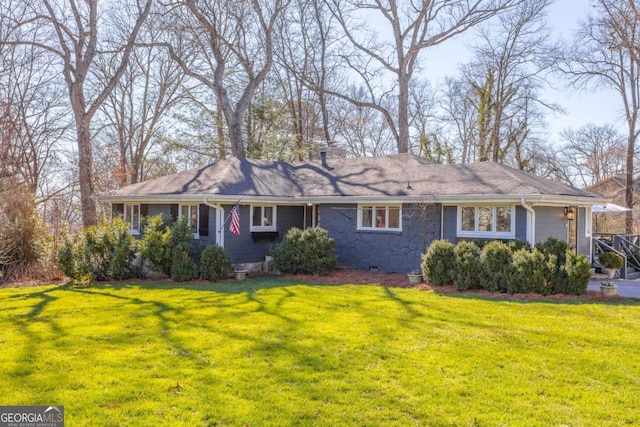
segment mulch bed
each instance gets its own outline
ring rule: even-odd
[[[424,291],[431,291],[439,294],[457,296],[475,296],[513,301],[586,301],[607,301],[626,300],[621,296],[603,297],[599,291],[588,291],[586,295],[579,296],[558,294],[545,296],[533,293],[525,294],[509,294],[477,290],[461,292],[454,285],[436,286],[423,283],[415,285],[410,285],[406,275],[400,274],[375,273],[353,270],[341,270],[329,273],[325,276],[305,275],[301,274],[295,275],[287,275],[277,276],[284,279],[297,280],[317,284],[328,284],[332,285],[349,284],[371,286],[383,286],[393,288],[399,288],[416,289]],[[27,287],[43,285],[62,284],[66,281],[32,281],[0,283],[0,288],[7,287]],[[147,279],[132,279],[120,281],[109,281],[108,284],[142,284],[147,283],[151,284],[174,283],[171,279],[167,278]],[[205,281],[195,280],[191,283],[208,283]],[[234,278],[222,282],[235,282]],[[252,273],[251,277],[256,277]]]
[[[284,279],[291,279],[320,284],[348,284],[417,289],[427,291],[432,291],[439,294],[465,296],[476,296],[515,301],[538,301],[542,300],[557,301],[607,301],[624,300],[621,296],[603,297],[599,291],[589,291],[583,296],[557,294],[545,296],[533,293],[511,295],[497,292],[491,292],[486,290],[458,291],[455,285],[436,286],[423,283],[416,285],[410,285],[407,276],[402,274],[395,274],[373,273],[354,270],[343,270],[329,273],[325,276],[303,275],[283,275]]]

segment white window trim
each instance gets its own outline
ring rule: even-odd
[[[250,205],[250,232],[277,231],[277,205],[255,205]],[[272,208],[272,220],[273,224],[268,226],[261,225],[259,226],[255,226],[253,221],[254,217],[254,208],[261,208],[261,223],[263,223],[264,215],[264,208]]]
[[[140,235],[141,221],[140,208],[140,204],[123,204],[123,220],[129,224],[129,233],[133,235]],[[138,227],[134,228],[132,223],[133,219],[133,209],[137,207],[138,215]]]
[[[515,239],[516,213],[516,209],[515,205],[459,205],[457,208],[457,237],[478,238],[490,238],[511,239]],[[462,231],[462,208],[475,208],[475,228],[477,229],[479,222],[479,207],[492,208],[492,223],[493,231],[489,232],[483,231]],[[500,207],[511,208],[511,232],[498,232],[494,230],[497,225],[496,216],[496,208]]]
[[[180,204],[179,207],[179,218],[183,217],[182,211],[184,206],[189,208],[188,219],[190,222],[191,214],[191,209],[195,208],[196,210],[196,225],[194,229],[193,238],[196,239],[200,239],[199,232],[200,217],[199,212],[199,205],[197,204]]]
[[[357,230],[368,231],[402,231],[403,224],[402,223],[402,204],[359,204],[357,211]],[[370,227],[364,227],[362,224],[363,216],[362,212],[364,207],[372,207],[376,210],[381,209],[385,209],[385,227],[374,227],[373,225]],[[389,219],[389,208],[397,208],[399,211],[399,221],[398,228],[392,228],[388,227]],[[373,223],[373,217],[372,219],[372,225]],[[375,213],[374,216],[375,219]]]

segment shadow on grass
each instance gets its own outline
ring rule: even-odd
[[[29,293],[25,295],[15,295],[8,297],[11,299],[22,299],[26,301],[34,300],[35,304],[31,306],[29,311],[23,314],[14,315],[11,319],[27,340],[17,360],[19,362],[13,371],[12,376],[29,378],[34,373],[35,369],[33,361],[37,359],[41,353],[39,345],[40,341],[44,339],[45,333],[41,332],[38,327],[33,328],[36,324],[46,325],[54,336],[62,336],[66,333],[60,326],[54,317],[45,315],[45,311],[50,304],[58,300],[58,297],[50,294],[68,285],[60,285],[36,292]]]
[[[15,319],[29,341],[21,354],[20,369],[13,374],[26,376],[32,373],[34,360],[42,358],[40,348],[42,335],[29,329],[31,321],[49,322],[55,331],[55,311],[47,312],[50,305],[67,293],[105,298],[116,310],[119,304],[136,304],[142,315],[158,318],[158,325],[148,332],[151,338],[165,342],[168,348],[158,351],[158,359],[168,350],[181,357],[173,358],[170,366],[180,373],[183,360],[188,360],[198,369],[213,369],[206,362],[212,350],[200,348],[193,338],[181,333],[190,328],[199,328],[215,336],[223,336],[230,340],[242,340],[244,345],[233,354],[248,366],[254,364],[262,368],[238,370],[232,379],[237,382],[251,382],[257,373],[287,386],[292,397],[301,401],[310,401],[327,399],[340,399],[324,392],[320,384],[328,379],[346,390],[353,388],[349,380],[334,376],[346,362],[350,372],[365,372],[372,363],[387,367],[388,354],[395,351],[388,345],[394,338],[393,321],[404,328],[417,328],[411,321],[420,318],[428,318],[429,322],[418,323],[441,329],[452,328],[455,323],[495,331],[496,338],[508,327],[493,319],[471,318],[467,312],[461,316],[454,302],[445,311],[429,298],[416,298],[410,293],[420,291],[387,287],[364,287],[361,295],[349,289],[346,306],[335,295],[325,301],[318,301],[320,315],[327,311],[346,311],[345,322],[356,321],[369,317],[378,320],[367,325],[371,332],[363,343],[352,344],[349,337],[320,330],[312,334],[321,334],[320,338],[309,339],[315,320],[314,316],[297,320],[295,311],[284,305],[292,298],[316,294],[296,291],[295,287],[339,288],[339,285],[315,284],[296,280],[262,277],[239,282],[194,283],[110,283],[81,286],[64,285],[20,295],[24,300],[34,301],[28,312]],[[229,328],[215,321],[217,308],[233,307],[235,311],[223,313],[223,318],[237,325],[257,318],[234,316],[240,311],[265,313],[277,320],[263,329]],[[499,302],[568,304],[552,300],[518,301],[471,294],[437,294],[445,298],[466,299]],[[212,311],[191,316],[191,301],[197,302],[198,309],[209,305]],[[198,291],[198,295],[180,291],[180,298],[171,298],[171,292],[143,292],[146,290]],[[411,396],[410,381],[395,386],[401,388],[398,394]],[[398,308],[382,313],[377,310],[384,301]],[[186,384],[175,373],[161,378]],[[538,336],[548,338],[548,332],[530,328]],[[626,305],[638,305],[637,302],[621,301]],[[603,303],[620,305],[620,301],[607,301]],[[316,305],[311,298],[302,302]],[[592,302],[573,300],[570,304]],[[266,295],[262,290],[277,290]],[[58,302],[54,310],[63,310]],[[520,339],[516,334],[509,339]],[[121,292],[128,290],[140,290],[136,292]],[[347,329],[354,323],[345,323]]]
[[[450,298],[468,300],[478,300],[490,302],[504,302],[527,305],[532,304],[574,305],[593,304],[597,304],[617,306],[640,306],[640,299],[619,297],[615,298],[591,298],[586,295],[553,295],[549,296],[539,295],[524,298],[517,295],[505,294],[485,294],[469,291],[462,293],[439,292],[436,286],[433,292],[443,297]]]
[[[237,281],[208,282],[196,281],[191,282],[143,281],[138,281],[132,280],[125,283],[120,283],[100,282],[85,286],[66,286],[76,288],[113,289],[117,290],[122,289],[134,289],[139,288],[161,290],[181,289],[195,291],[211,291],[228,294],[240,294],[250,292],[254,292],[265,289],[282,288],[293,286],[301,286],[334,287],[340,285],[326,284],[316,284],[308,282],[289,279],[281,279],[277,277],[266,276]]]

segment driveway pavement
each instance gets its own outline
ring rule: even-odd
[[[640,298],[640,280],[628,280],[616,279],[611,281],[616,283],[618,287],[618,295],[623,297],[634,298]],[[588,290],[600,291],[600,283],[604,280],[591,280],[588,285]]]

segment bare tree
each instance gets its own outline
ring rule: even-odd
[[[149,153],[159,142],[163,134],[162,121],[177,106],[184,102],[188,91],[182,89],[186,79],[180,67],[168,57],[166,50],[154,47],[133,51],[131,59],[121,78],[104,102],[101,112],[105,127],[102,132],[108,146],[118,153],[117,164],[111,167],[121,187],[144,180],[145,172],[145,161]],[[115,71],[111,62],[99,64],[105,83]],[[152,43],[156,35],[154,29],[146,27],[141,37]]]
[[[626,144],[625,137],[618,132],[611,124],[600,126],[593,124],[587,124],[576,131],[568,129],[562,133],[562,138],[566,143],[562,151],[562,158],[567,170],[572,174],[574,184],[581,186],[589,186],[607,179],[623,172],[625,167]]]
[[[0,45],[0,112],[0,180],[9,179],[9,186],[23,185],[31,198],[35,198],[38,203],[44,202],[56,189],[43,185],[55,180],[56,166],[60,160],[58,153],[61,141],[70,124],[70,118],[66,113],[67,109],[59,87],[56,83],[55,72],[48,56],[42,54],[32,46]]]
[[[514,6],[521,4],[525,0],[439,0],[420,2],[341,0],[327,0],[348,42],[340,56],[348,73],[358,76],[367,90],[367,100],[351,98],[341,91],[327,90],[329,94],[346,100],[360,107],[375,109],[384,117],[395,140],[398,152],[408,152],[410,132],[409,92],[411,80],[420,63],[420,54],[425,50],[454,37]],[[391,34],[388,38],[381,39],[377,34]]]
[[[634,160],[636,153],[636,145],[640,130],[640,61],[638,49],[640,42],[640,17],[637,13],[637,7],[633,1],[619,0],[597,0],[594,6],[594,13],[581,26],[575,37],[574,43],[564,55],[564,61],[560,68],[567,75],[574,86],[583,88],[589,85],[611,89],[619,95],[627,127],[626,138],[626,178],[625,201],[628,207],[633,207]],[[633,211],[626,213],[626,229],[630,234],[633,229]]]
[[[552,66],[557,48],[549,43],[550,35],[545,22],[545,11],[551,0],[531,0],[516,7],[511,11],[500,16],[497,24],[480,28],[480,42],[474,49],[474,59],[461,67],[459,82],[449,82],[449,100],[447,109],[449,118],[458,129],[457,134],[464,135],[462,150],[463,158],[469,159],[469,153],[474,152],[476,161],[492,161],[509,164],[522,170],[530,170],[530,161],[535,155],[530,148],[540,146],[540,135],[544,128],[542,109],[560,110],[557,106],[545,102],[539,94],[540,88],[546,84],[546,75]],[[475,148],[471,151],[468,146],[470,139],[468,134],[476,134]],[[461,125],[472,127],[475,131],[468,129],[459,130]],[[467,119],[464,123],[456,116],[461,114]],[[469,103],[475,111],[467,115]],[[474,116],[476,123],[469,121]]]
[[[246,156],[246,140],[243,130],[243,120],[258,87],[265,79],[273,64],[273,36],[277,21],[282,15],[288,4],[288,0],[257,1],[238,1],[216,0],[211,1],[187,0],[170,9],[166,15],[167,29],[173,31],[163,45],[168,48],[171,58],[179,64],[185,74],[201,83],[214,92],[224,117],[233,155],[242,158]]]
[[[381,114],[377,111],[341,99],[336,111],[335,130],[335,139],[339,141],[353,157],[381,156],[393,153],[394,143],[394,138]],[[365,89],[352,86],[348,93],[350,98],[357,100],[366,96]]]
[[[456,146],[458,153],[457,160],[462,163],[468,163],[475,162],[477,156],[476,152],[478,136],[478,111],[476,107],[472,102],[475,96],[473,88],[460,79],[448,78],[445,82],[445,87],[442,94],[439,99],[439,106],[442,112],[439,121],[444,123],[440,134],[446,136],[450,146]]]
[[[286,102],[291,118],[292,132],[297,160],[302,161],[314,152],[317,145],[316,140],[323,136],[330,145],[327,104],[320,101],[322,95],[309,89],[309,81],[322,85],[322,71],[326,69],[322,50],[328,41],[320,36],[324,28],[323,13],[318,21],[317,13],[324,3],[307,0],[293,0],[279,26],[274,49],[275,58],[274,79],[278,87],[278,91]]]
[[[125,70],[139,30],[150,10],[152,0],[138,1],[130,3],[105,2],[104,7],[100,7],[97,0],[89,0],[82,2],[75,0],[58,1],[44,0],[35,4],[26,0],[18,8],[2,11],[11,15],[17,29],[12,35],[20,35],[24,37],[11,37],[4,41],[5,44],[34,46],[56,57],[66,85],[75,122],[79,161],[79,177],[83,224],[87,226],[96,223],[96,205],[92,198],[93,194],[91,123],[92,119]],[[97,57],[107,54],[116,65],[115,72],[105,84],[100,84],[91,78]],[[126,40],[112,41],[109,29],[109,20],[114,14],[118,14],[130,24],[130,30]]]
[[[276,66],[274,71],[288,102],[295,128],[294,132],[299,153],[306,151],[312,156],[316,146],[323,142],[328,145],[334,145],[334,130],[332,125],[333,105],[325,90],[340,79],[335,76],[336,58],[331,53],[331,47],[335,44],[334,35],[336,23],[326,3],[312,0],[293,0],[281,24],[276,41],[275,56]]]

